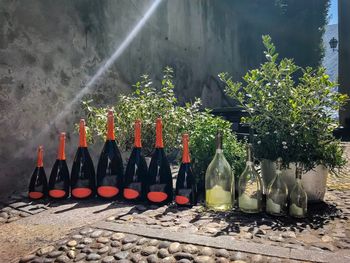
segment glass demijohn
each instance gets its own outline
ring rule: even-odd
[[[247,144],[247,160],[245,169],[239,179],[239,207],[242,212],[249,213],[257,213],[261,211],[262,205],[262,192],[263,192],[261,179],[254,167],[252,152],[252,144]]]
[[[217,146],[216,153],[213,159],[209,165],[206,172],[205,178],[206,200],[206,206],[209,208],[214,210],[225,211],[232,209],[234,201],[234,179],[233,175],[232,170],[223,153],[222,146],[222,134],[218,133],[216,138],[217,142]]]
[[[296,178],[295,185],[294,185],[290,194],[290,201],[289,214],[294,217],[299,218],[304,218],[307,212],[307,195],[302,185],[301,177],[302,175],[302,168],[301,166],[297,166],[296,171]]]
[[[274,178],[270,184],[267,191],[266,212],[270,214],[278,216],[286,214],[287,204],[288,190],[286,185],[281,176],[282,172],[281,170],[282,168],[282,159],[278,157],[277,161],[276,174]]]

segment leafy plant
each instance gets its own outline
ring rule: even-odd
[[[255,131],[257,135],[254,143],[256,156],[261,159],[275,160],[279,157],[282,157],[286,166],[293,162],[302,162],[308,171],[320,163],[332,169],[343,164],[342,150],[338,141],[331,135],[338,123],[334,115],[346,102],[347,96],[333,91],[337,84],[329,80],[324,68],[314,69],[310,67],[304,68],[298,67],[292,59],[284,58],[278,61],[278,55],[269,35],[262,36],[265,49],[266,62],[257,69],[250,70],[243,78],[244,84],[240,82],[234,83],[227,73],[218,74],[220,78],[226,85],[226,93],[237,101],[250,115],[242,120],[251,126]]]
[[[161,116],[163,120],[163,136],[165,147],[168,153],[178,149],[181,144],[181,134],[187,130],[193,120],[193,116],[199,112],[199,108],[201,104],[200,100],[196,100],[193,104],[188,103],[182,107],[177,105],[177,100],[174,94],[174,86],[172,80],[172,69],[168,67],[164,69],[164,75],[161,84],[161,89],[158,91],[154,86],[148,75],[143,75],[140,81],[134,85],[135,91],[129,95],[121,95],[116,105],[112,107],[94,107],[91,100],[83,102],[83,107],[87,115],[87,123],[91,132],[88,137],[91,140],[98,137],[104,140],[106,132],[106,113],[108,109],[112,109],[115,113],[115,131],[119,147],[123,150],[130,150],[133,146],[133,126],[136,119],[142,119],[142,142],[145,155],[150,155],[154,147],[155,141],[155,121],[157,117]]]
[[[190,141],[193,168],[196,174],[200,175],[198,178],[198,183],[203,185],[205,181],[200,181],[204,178],[207,167],[215,155],[216,147],[216,135],[218,131],[221,131],[223,135],[223,146],[225,157],[233,169],[234,174],[237,179],[240,176],[244,169],[245,165],[245,158],[246,154],[244,144],[243,142],[238,142],[235,134],[232,133],[231,127],[231,123],[219,117],[216,117],[211,114],[209,110],[196,114],[190,134],[191,134]]]
[[[193,163],[198,182],[204,178],[205,171],[215,152],[215,136],[218,130],[222,131],[224,135],[224,143],[225,155],[232,167],[234,167],[236,176],[240,174],[243,168],[245,160],[245,155],[243,143],[238,142],[235,135],[231,132],[231,123],[219,117],[213,116],[209,110],[200,111],[201,102],[198,98],[192,103],[187,103],[183,106],[179,106],[174,93],[173,76],[173,72],[171,68],[167,67],[164,71],[164,76],[161,82],[161,87],[158,91],[154,86],[148,75],[143,75],[140,81],[134,85],[135,91],[128,95],[121,95],[116,105],[112,107],[98,107],[92,106],[93,101],[86,101],[82,104],[87,116],[88,134],[87,138],[92,141],[98,138],[104,140],[106,132],[106,111],[111,108],[115,111],[115,131],[119,147],[123,150],[130,150],[133,146],[133,127],[135,119],[142,119],[142,142],[144,153],[149,156],[154,148],[155,140],[155,121],[158,116],[162,116],[163,120],[163,135],[166,152],[176,157],[176,154],[181,147],[181,135],[185,132],[189,133],[190,137],[190,150]]]

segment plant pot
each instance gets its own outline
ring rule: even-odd
[[[326,194],[327,182],[328,170],[325,166],[319,165],[312,170],[302,175],[302,183],[308,197],[308,201],[313,202],[319,202],[324,200],[325,192]],[[261,171],[265,186],[268,187],[275,175],[276,167],[275,162],[268,160],[263,160],[261,163]],[[296,167],[295,164],[290,164],[290,169],[282,169],[282,177],[286,184],[290,193],[294,185],[295,181],[295,171]]]

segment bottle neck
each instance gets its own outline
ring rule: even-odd
[[[223,154],[223,149],[216,149],[216,154]]]
[[[220,153],[224,152],[222,150],[223,148],[222,135],[219,131],[216,136],[216,153]]]
[[[136,148],[140,148],[142,147],[141,140],[141,121],[137,120],[136,122],[135,120],[134,131],[134,147]]]
[[[298,167],[296,169],[296,180],[301,180],[302,176],[302,168]]]
[[[183,148],[182,163],[190,163],[189,145],[189,138],[188,134],[184,134],[183,137]]]
[[[79,147],[87,147],[86,132],[85,126],[85,122],[82,118],[82,120],[80,120],[79,133]]]
[[[107,140],[115,140],[114,127],[114,118],[113,111],[110,110],[108,113],[107,120]]]
[[[38,168],[43,167],[43,146],[39,146],[38,150],[37,159],[37,166]]]
[[[247,156],[246,165],[253,165],[254,161],[253,162],[253,157],[252,144],[248,144],[247,147]]]
[[[66,159],[65,154],[65,133],[61,133],[60,135],[59,142],[58,155],[57,159],[60,160],[64,160]]]
[[[156,143],[155,147],[158,148],[164,148],[163,142],[162,129],[162,119],[160,118],[158,118],[156,122]]]

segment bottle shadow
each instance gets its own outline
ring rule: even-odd
[[[281,216],[279,217],[270,215],[264,212],[255,214],[246,214],[237,210],[230,212],[216,212],[208,210],[205,210],[205,217],[213,222],[225,222],[226,226],[220,229],[214,236],[228,235],[231,233],[240,233],[242,228],[248,229],[248,231],[257,234],[261,226],[266,226],[273,231],[279,231],[283,232],[288,231],[301,232],[306,229],[311,229],[315,230],[320,229],[335,219],[348,219],[343,216],[342,211],[332,204],[323,202],[319,203],[314,203],[309,205],[307,217],[299,219],[288,216]],[[203,213],[199,213],[188,223],[195,224],[201,220],[203,220]]]

